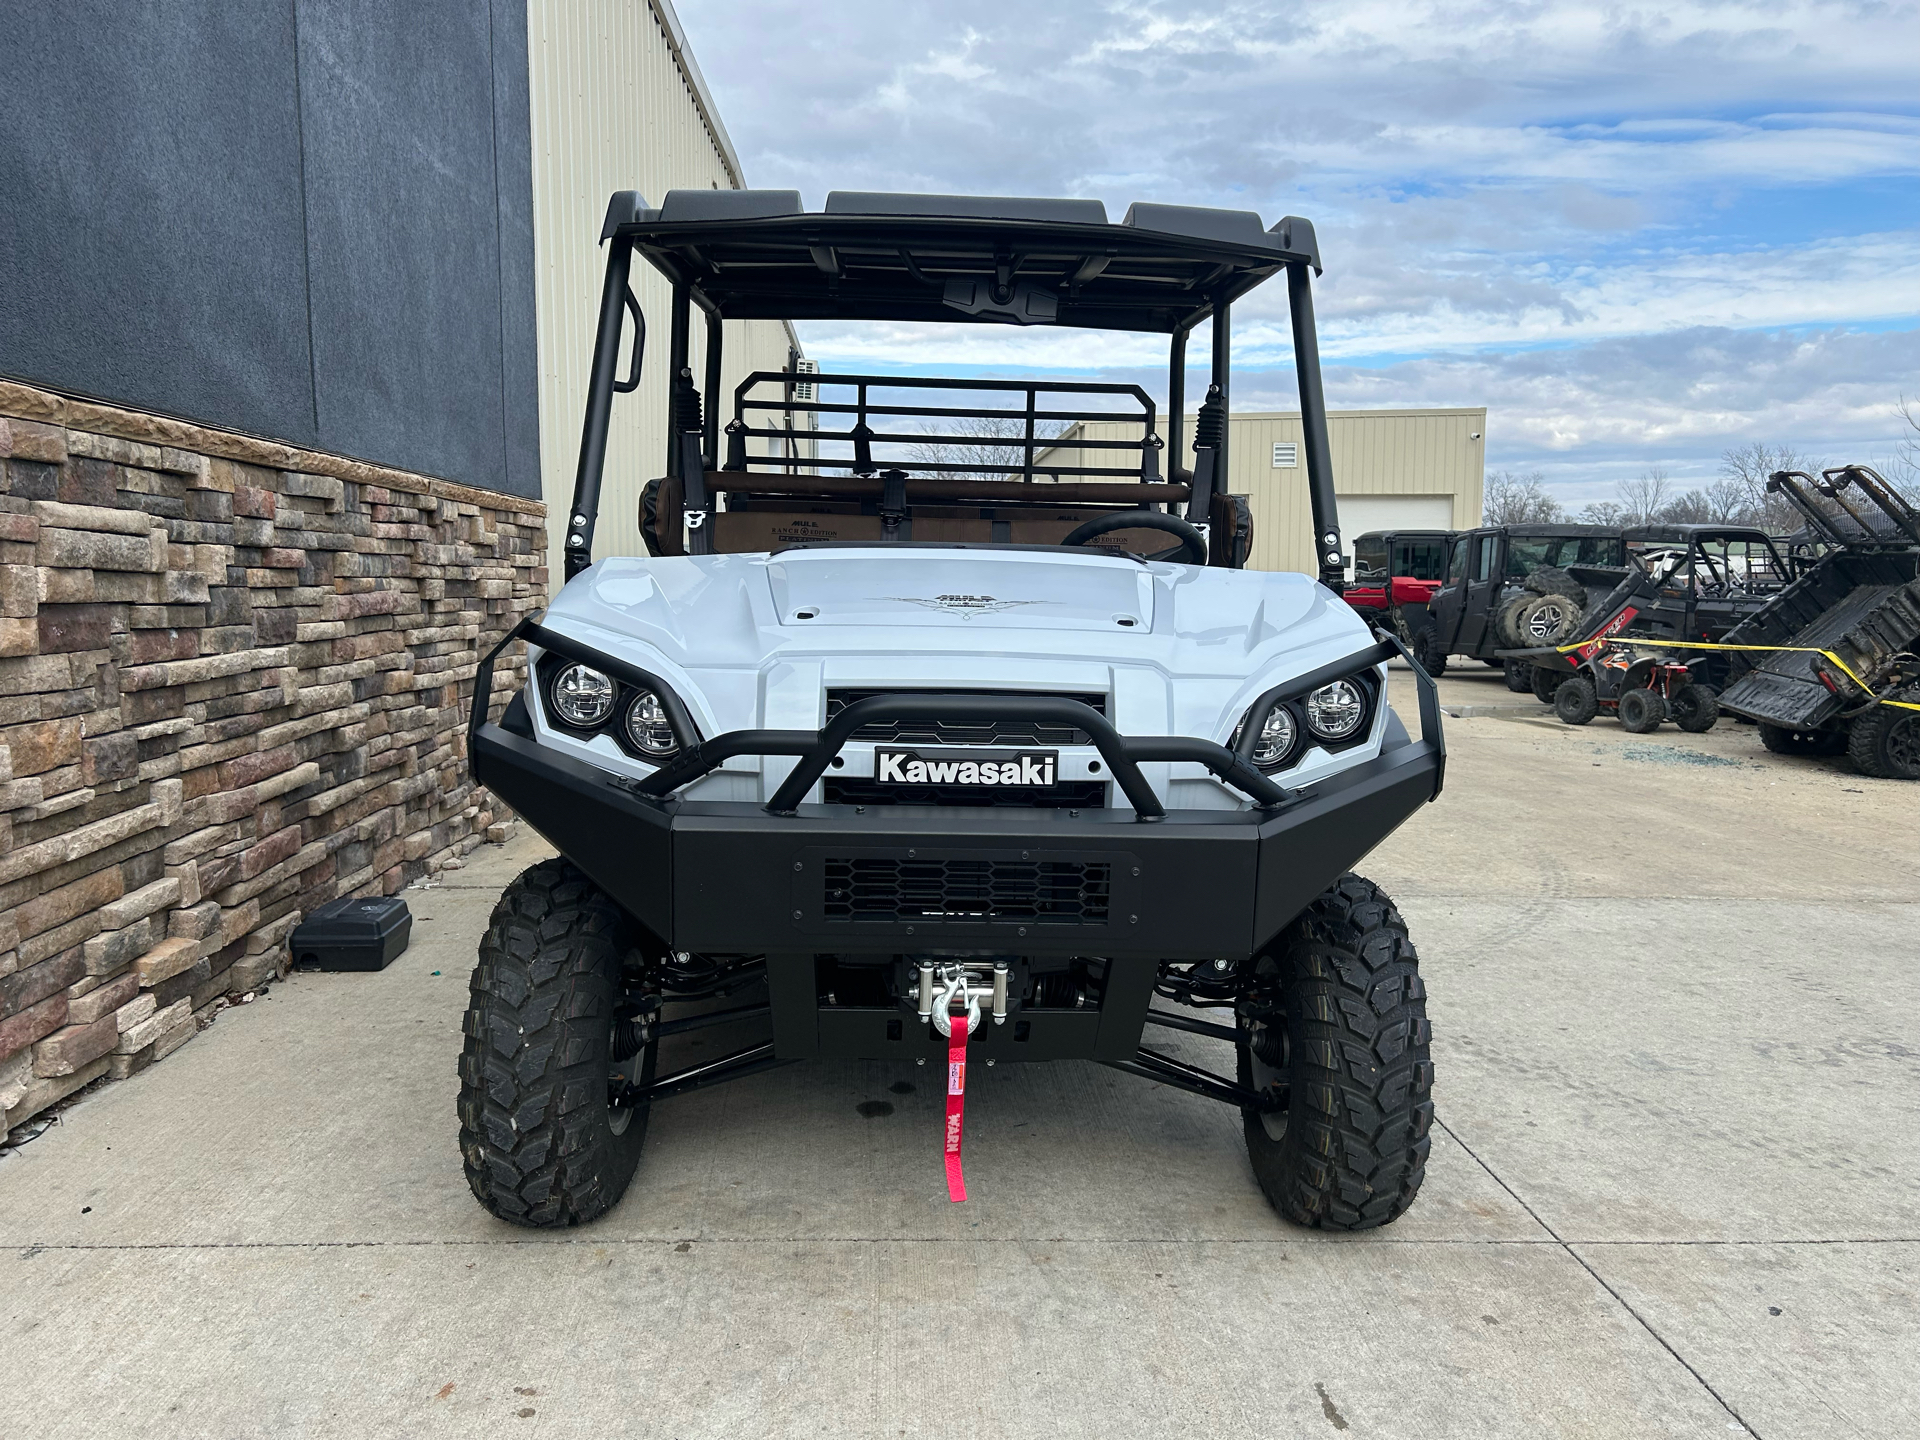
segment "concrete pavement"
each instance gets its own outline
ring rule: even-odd
[[[1575,732],[1473,668],[1444,682],[1452,703],[1504,708],[1451,723],[1449,791],[1366,864],[1407,913],[1429,983],[1440,1121],[1425,1192],[1397,1225],[1357,1238],[1302,1232],[1275,1218],[1252,1183],[1233,1112],[1090,1064],[979,1070],[968,1103],[968,1205],[946,1203],[938,1158],[940,1088],[911,1065],[800,1065],[660,1105],[629,1197],[599,1224],[553,1237],[497,1224],[466,1193],[455,1142],[454,1065],[472,945],[503,882],[546,850],[534,839],[480,852],[448,885],[413,894],[414,947],[380,976],[295,976],[135,1081],[94,1093],[0,1169],[0,1435],[1083,1436],[1888,1436],[1920,1432],[1919,1075],[1911,1018],[1920,1008],[1920,791],[1820,762],[1766,756],[1750,727],[1632,738],[1606,718]],[[1224,1065],[1225,1046],[1184,1036],[1189,1059]]]

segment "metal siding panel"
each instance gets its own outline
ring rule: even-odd
[[[1483,494],[1483,445],[1466,440],[1467,433],[1485,430],[1485,409],[1437,409],[1330,414],[1329,434],[1337,494],[1345,496],[1451,495],[1456,529],[1477,522]],[[1271,468],[1271,446],[1277,441],[1301,439],[1297,412],[1242,414],[1234,417],[1232,489],[1251,495],[1256,522],[1252,568],[1317,573],[1304,471]],[[1343,520],[1343,536],[1349,541],[1359,531]]]
[[[528,15],[534,151],[535,245],[538,266],[541,464],[555,518],[549,531],[549,557],[556,582],[560,573],[557,537],[573,487],[602,273],[598,236],[608,197],[618,189],[637,189],[654,204],[671,188],[732,187],[728,169],[650,5],[641,0],[583,6],[560,0],[529,0]],[[663,470],[666,445],[666,349],[671,289],[650,265],[633,268],[633,289],[647,317],[650,338],[639,390],[615,399],[604,475],[596,555],[643,554],[636,513],[643,484]],[[776,322],[730,322],[725,336],[724,395],[750,370],[785,367],[787,330]],[[704,372],[704,327],[696,315],[691,362],[697,377]]]

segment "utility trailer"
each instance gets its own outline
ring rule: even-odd
[[[469,745],[474,774],[562,852],[513,881],[493,914],[471,982],[458,1110],[467,1180],[487,1210],[523,1226],[577,1225],[614,1205],[635,1173],[653,1104],[792,1061],[846,1057],[930,1065],[948,1078],[947,1193],[956,1200],[966,1061],[1086,1060],[1237,1108],[1256,1181],[1283,1216],[1343,1231],[1385,1224],[1406,1211],[1422,1182],[1433,1114],[1425,991],[1408,929],[1389,899],[1351,867],[1440,792],[1445,754],[1434,682],[1416,666],[1418,739],[1389,705],[1386,662],[1405,647],[1375,636],[1338,594],[1345,573],[1311,300],[1321,257],[1307,220],[1139,203],[1116,225],[1097,201],[833,193],[811,213],[793,191],[684,191],[653,208],[632,191],[614,195],[602,233],[607,258],[574,496],[565,518],[565,588],[502,643],[527,643],[530,684],[496,698],[494,650],[477,672]],[[762,371],[723,394],[723,321],[769,319],[1078,326],[1168,337],[1168,435],[1136,386]],[[1226,491],[1231,307],[1264,280],[1286,283],[1319,577],[1246,571],[1242,529]],[[594,554],[611,406],[642,380],[644,325],[628,276],[637,256],[670,284],[668,449],[640,505],[647,557]],[[662,1072],[663,1039],[745,1025],[763,1037],[721,1058]],[[1211,380],[1181,466],[1187,336],[1211,321]],[[1057,424],[1134,416],[1138,432],[1035,465]],[[1229,1043],[1233,1073],[1207,1071],[1147,1038],[1173,1030]],[[694,318],[704,318],[703,382],[695,382]]]
[[[1722,638],[1726,645],[1757,648],[1726,652],[1735,677],[1720,697],[1721,708],[1758,722],[1763,743],[1776,754],[1846,755],[1864,775],[1920,780],[1920,584],[1920,514],[1877,472],[1862,464],[1826,469],[1817,479],[1804,472],[1775,472],[1767,484],[1802,513],[1823,551],[1799,577]]]

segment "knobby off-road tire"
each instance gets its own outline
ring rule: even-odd
[[[1920,712],[1884,705],[1878,705],[1851,721],[1847,739],[1847,756],[1860,773],[1871,777],[1910,780],[1920,779]],[[1890,697],[1907,703],[1920,704],[1920,685],[1914,685]]]
[[[1567,678],[1566,672],[1550,670],[1540,665],[1535,665],[1531,668],[1530,687],[1533,694],[1542,704],[1553,705],[1555,695],[1562,681]]]
[[[1801,757],[1823,757],[1845,753],[1849,738],[1848,733],[1842,730],[1820,731],[1797,731],[1788,728],[1761,722],[1758,727],[1762,744],[1770,752],[1781,755]]]
[[[1524,592],[1502,604],[1495,613],[1493,625],[1497,638],[1504,647],[1520,647],[1526,643],[1519,627],[1522,614],[1538,596],[1532,592]],[[1488,663],[1499,664],[1503,662],[1494,661]]]
[[[1553,703],[1556,714],[1565,724],[1577,726],[1589,723],[1598,712],[1597,696],[1592,682],[1584,676],[1576,675],[1564,679],[1555,691]]]
[[[1664,696],[1652,690],[1642,688],[1627,691],[1620,698],[1618,712],[1622,727],[1630,733],[1637,734],[1652,733],[1667,717],[1667,704]]]
[[[1517,693],[1530,693],[1532,689],[1532,673],[1534,668],[1530,662],[1514,659],[1508,659],[1502,662],[1506,688]]]
[[[1578,607],[1584,608],[1587,602],[1587,591],[1583,584],[1560,567],[1540,566],[1529,574],[1523,582],[1525,588],[1541,595],[1556,594],[1572,599]]]
[[[1239,1081],[1253,1089],[1282,1085],[1289,1099],[1284,1112],[1242,1111],[1249,1159],[1263,1192],[1280,1215],[1299,1224],[1330,1230],[1361,1230],[1387,1224],[1408,1210],[1423,1181],[1433,1118],[1430,1036],[1417,957],[1400,914],[1377,885],[1348,873],[1310,906],[1257,963],[1256,975],[1274,1020],[1251,1022],[1236,1048]]]
[[[1444,673],[1447,667],[1448,655],[1440,638],[1437,626],[1430,624],[1417,634],[1415,644],[1410,648],[1428,675],[1436,678]]]
[[[459,1075],[460,1143],[468,1182],[482,1205],[500,1219],[530,1227],[563,1227],[592,1221],[620,1200],[635,1171],[648,1127],[646,1108],[612,1110],[608,1102],[623,971],[634,949],[628,921],[619,909],[569,862],[556,858],[530,868],[509,885],[494,911],[473,972]],[[621,1064],[622,1076],[642,1085],[651,1079],[657,1046],[649,1043]]]
[[[1556,593],[1532,596],[1514,621],[1518,646],[1536,646],[1557,645],[1572,636],[1579,627],[1582,616],[1580,604],[1566,596]]]
[[[1710,686],[1698,683],[1689,683],[1680,687],[1669,700],[1669,713],[1675,724],[1683,731],[1690,733],[1703,733],[1713,728],[1719,716],[1718,693]]]

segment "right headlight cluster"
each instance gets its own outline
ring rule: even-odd
[[[1338,750],[1366,739],[1374,699],[1373,688],[1365,678],[1359,676],[1333,681],[1297,698],[1275,704],[1264,720],[1250,757],[1255,766],[1268,774],[1284,768],[1303,751],[1306,736],[1328,749]],[[1252,712],[1243,716],[1229,743],[1229,748],[1238,748]]]
[[[609,733],[626,753],[658,765],[681,749],[659,692],[622,682],[587,664],[556,655],[547,657],[540,668],[542,687],[549,717],[564,729],[585,735]]]

